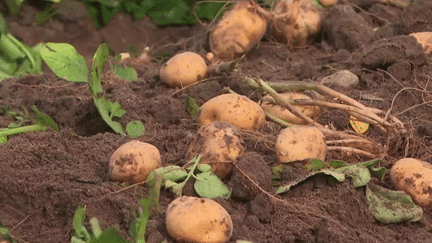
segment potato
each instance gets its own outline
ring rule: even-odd
[[[313,4],[311,0],[279,0],[275,6],[273,12],[276,16],[273,20],[273,35],[277,41],[287,44],[292,47],[302,47],[308,45],[316,36],[319,32],[321,27],[321,14],[317,7]]]
[[[197,119],[198,125],[208,124],[218,120],[231,123],[240,130],[253,130],[259,127],[265,120],[265,114],[262,108],[257,103],[242,95],[234,94],[223,94],[209,100],[201,106],[198,112]]]
[[[276,155],[279,163],[284,163],[307,160],[315,158],[317,159],[324,160],[327,152],[327,148],[325,140],[324,135],[318,128],[310,126],[293,126],[284,129],[279,133],[277,138],[276,145]]]
[[[230,123],[218,121],[202,126],[198,131],[196,135],[190,144],[186,153],[186,159],[191,160],[195,155],[202,154],[200,163],[212,165],[212,172],[221,178],[224,178],[230,175],[234,167],[234,163],[237,159],[244,154],[244,150],[243,141],[240,135],[240,131]]]
[[[333,6],[337,4],[338,0],[318,0],[319,4],[324,7],[329,7]]]
[[[418,33],[414,33],[410,34],[410,35],[415,37],[417,40],[422,46],[426,54],[432,54],[432,32],[416,32]]]
[[[232,235],[233,231],[233,223],[229,214],[222,206],[213,200],[205,198],[201,198],[184,196],[174,199],[168,206],[166,213],[166,225],[168,233],[178,242],[182,242],[199,243],[203,242],[208,243],[223,243],[228,241]]]
[[[283,120],[293,124],[307,124],[304,120],[298,117],[285,108],[277,104],[274,104],[274,99],[270,95],[264,96],[264,101],[261,105],[264,111],[274,116],[275,117]],[[298,110],[310,118],[315,119],[319,115],[320,109],[318,106],[300,105],[294,105]],[[289,92],[280,94],[283,98],[292,100],[301,99],[311,99],[310,97],[302,93],[294,92]]]
[[[159,150],[153,145],[135,140],[133,140],[120,146],[111,156],[109,164],[109,176],[112,181],[123,182],[127,182],[131,184],[135,184],[146,180],[149,173],[153,170],[161,166],[161,158]]]
[[[432,164],[412,158],[404,158],[397,161],[392,167],[390,171],[390,178],[393,183],[397,189],[405,192],[410,195],[414,202],[419,205],[428,209],[432,209]]]
[[[250,1],[240,1],[235,4],[231,10],[225,13],[223,17],[213,29],[210,35],[209,41],[211,50],[217,58],[224,60],[232,60],[241,56],[252,49],[263,37],[267,29],[267,20],[260,15],[256,10],[256,8],[261,8],[256,4],[252,5]]]
[[[175,55],[166,62],[161,68],[159,73],[161,81],[169,86],[174,87],[183,87],[195,83],[204,79],[207,75],[208,68],[205,61],[203,57],[193,52],[183,52]]]

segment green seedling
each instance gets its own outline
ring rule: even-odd
[[[199,106],[195,99],[191,96],[188,96],[186,100],[186,112],[193,118],[197,117],[199,109]]]
[[[2,14],[0,13],[0,81],[13,77],[18,77],[26,73],[32,73],[41,74],[42,72],[40,55],[38,53],[40,46],[39,44],[32,48],[22,43],[9,33],[6,22],[3,18]]]
[[[18,243],[19,241],[15,239],[11,236],[10,231],[7,227],[3,226],[3,225],[0,221],[0,235],[2,236],[3,240],[6,240],[6,242],[11,243]]]
[[[42,132],[50,128],[55,131],[59,131],[58,127],[54,120],[44,113],[38,111],[36,107],[33,104],[32,109],[35,114],[35,118],[31,118],[34,124],[25,126],[21,126],[22,122],[17,124],[12,122],[13,125],[8,128],[0,129],[0,144],[6,143],[9,135],[10,136],[22,133],[35,132]],[[20,114],[19,116],[21,120],[22,118]],[[21,113],[16,113],[17,114]]]
[[[99,46],[93,58],[91,80],[89,80],[89,70],[85,62],[84,57],[77,53],[74,47],[69,44],[63,43],[47,43],[41,48],[40,53],[42,58],[58,77],[65,79],[72,82],[87,82],[96,107],[103,120],[110,126],[113,131],[122,136],[128,135],[131,137],[138,137],[143,135],[145,131],[144,124],[140,121],[130,121],[126,126],[126,132],[125,132],[121,123],[115,120],[120,118],[126,114],[126,110],[122,109],[119,102],[113,102],[107,99],[103,94],[104,91],[101,84],[102,68],[108,58],[109,51],[108,47],[105,43]]]
[[[150,187],[154,185],[155,178],[160,178],[162,186],[172,191],[177,197],[181,197],[182,195],[183,188],[191,177],[194,177],[196,180],[194,184],[195,191],[202,197],[210,198],[223,197],[228,197],[231,195],[231,191],[215,174],[211,172],[211,166],[206,164],[200,164],[201,155],[198,155],[189,162],[190,166],[185,169],[178,166],[172,165],[159,168],[151,172],[147,183]]]

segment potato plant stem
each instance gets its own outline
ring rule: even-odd
[[[33,124],[35,125],[30,125],[22,127],[0,130],[0,137],[7,136],[16,135],[16,134],[32,132],[41,132],[46,130],[48,128],[44,126],[39,124]]]

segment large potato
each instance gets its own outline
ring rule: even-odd
[[[298,117],[285,108],[275,103],[274,98],[267,94],[264,98],[265,101],[260,105],[264,111],[270,114],[275,117],[293,124],[307,124],[304,120]],[[315,119],[319,115],[320,109],[318,106],[300,105],[294,105],[298,110],[310,118]],[[294,92],[281,93],[280,96],[286,99],[292,100],[301,99],[311,99],[310,97],[302,93]]]
[[[279,0],[275,6],[273,12],[276,16],[273,21],[273,35],[278,42],[286,43],[290,46],[295,47],[303,47],[310,43],[316,36],[319,32],[321,27],[321,14],[317,7],[313,4],[311,0]]]
[[[432,32],[416,32],[418,33],[414,33],[410,34],[410,35],[415,37],[417,40],[422,46],[426,54],[432,54]]]
[[[276,145],[276,152],[277,158],[279,163],[284,163],[307,160],[316,158],[317,159],[324,160],[327,152],[327,148],[325,140],[324,135],[318,128],[310,126],[294,126],[283,129],[279,134],[277,138]]]
[[[228,241],[232,235],[233,231],[233,223],[229,214],[222,206],[213,200],[205,198],[201,198],[184,196],[176,199],[169,204],[166,213],[166,226],[169,233],[177,242],[200,243],[224,243]]]
[[[410,195],[414,202],[421,206],[432,209],[432,165],[423,161],[411,158],[403,158],[405,159],[398,160],[392,167],[390,171],[390,179],[394,184],[397,189],[405,192]]]
[[[265,114],[262,108],[257,103],[242,95],[234,94],[223,94],[209,100],[200,107],[197,118],[198,125],[202,125],[211,123],[215,121],[220,121],[229,122],[239,129],[244,130],[253,130],[259,127],[265,120]]]
[[[223,60],[232,60],[241,56],[253,48],[261,40],[265,33],[267,28],[267,21],[253,8],[259,8],[257,4],[252,5],[250,1],[239,1],[230,11],[225,13],[223,17],[214,28],[210,35],[210,48],[216,57]]]
[[[239,156],[243,155],[244,151],[243,141],[240,135],[240,131],[230,123],[217,121],[203,126],[199,130],[190,144],[186,153],[186,159],[191,160],[195,155],[202,154],[200,163],[212,165],[212,172],[221,178],[227,177],[232,171],[234,167],[234,163]]]
[[[200,81],[206,77],[208,69],[205,60],[199,55],[193,52],[183,52],[175,55],[171,58],[164,64],[162,66],[160,70],[160,77],[161,81],[169,86],[174,87],[183,87],[194,83]]]
[[[161,159],[159,150],[153,145],[135,140],[133,140],[122,145],[112,154],[109,164],[109,176],[112,181],[127,182],[133,184],[145,181],[149,173],[153,170],[161,166]]]

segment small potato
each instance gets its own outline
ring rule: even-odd
[[[264,101],[261,105],[264,111],[274,116],[275,117],[293,124],[306,124],[306,122],[302,119],[293,114],[288,110],[280,105],[274,104],[274,99],[270,95],[264,96]],[[310,118],[315,119],[319,115],[320,109],[318,106],[300,105],[294,105],[298,110]],[[292,92],[289,92],[280,94],[283,98],[291,100],[302,99],[311,99],[310,97],[302,93]]]
[[[219,204],[213,200],[205,198],[201,198],[184,196],[176,199],[169,204],[166,213],[166,225],[168,233],[178,242],[201,243],[224,243],[228,241],[232,235],[233,231],[233,222],[228,212]]]
[[[197,118],[198,125],[208,124],[218,120],[231,123],[240,130],[253,130],[259,127],[265,120],[265,114],[262,108],[257,103],[242,95],[234,94],[223,94],[209,100],[200,107]]]
[[[417,40],[422,46],[426,54],[432,54],[432,32],[416,32],[418,33],[414,33],[410,34],[410,35],[415,37]]]
[[[321,6],[325,7],[329,7],[333,6],[337,4],[338,0],[320,0],[318,1]]]
[[[194,83],[200,81],[206,77],[208,69],[205,60],[199,55],[193,52],[182,52],[184,53],[177,54],[171,58],[161,67],[160,72],[160,77],[161,81],[169,86],[174,87],[183,87]]]
[[[273,21],[273,35],[277,41],[287,44],[292,47],[303,47],[309,44],[316,36],[319,32],[321,27],[321,14],[317,7],[313,4],[311,0],[279,0],[275,6],[273,12],[276,16]]]
[[[423,161],[411,158],[404,158],[397,161],[392,167],[390,171],[390,179],[397,189],[405,192],[410,195],[414,202],[419,205],[428,209],[432,209],[432,165]]]
[[[149,173],[153,170],[161,166],[161,159],[159,150],[153,145],[135,140],[133,140],[120,146],[111,156],[109,164],[109,176],[112,181],[123,182],[127,182],[131,184],[135,184],[146,180]]]
[[[326,155],[327,149],[325,140],[324,135],[318,128],[310,126],[294,126],[283,129],[279,134],[277,138],[276,145],[276,155],[279,163],[284,163],[307,160],[315,158],[317,159],[324,160]]]
[[[211,33],[209,41],[211,50],[217,58],[224,60],[232,60],[241,56],[252,49],[263,37],[267,29],[267,21],[256,10],[256,8],[261,8],[256,4],[252,5],[250,1],[238,1],[229,12],[225,13],[222,19],[220,20]]]
[[[204,164],[208,164],[212,166],[212,172],[221,178],[224,178],[230,175],[234,167],[234,163],[238,158],[244,154],[244,150],[243,141],[240,135],[240,131],[230,123],[218,121],[202,126],[198,131],[195,137],[189,145],[189,147],[186,153],[186,159],[191,160],[195,155],[202,154],[200,163]]]

